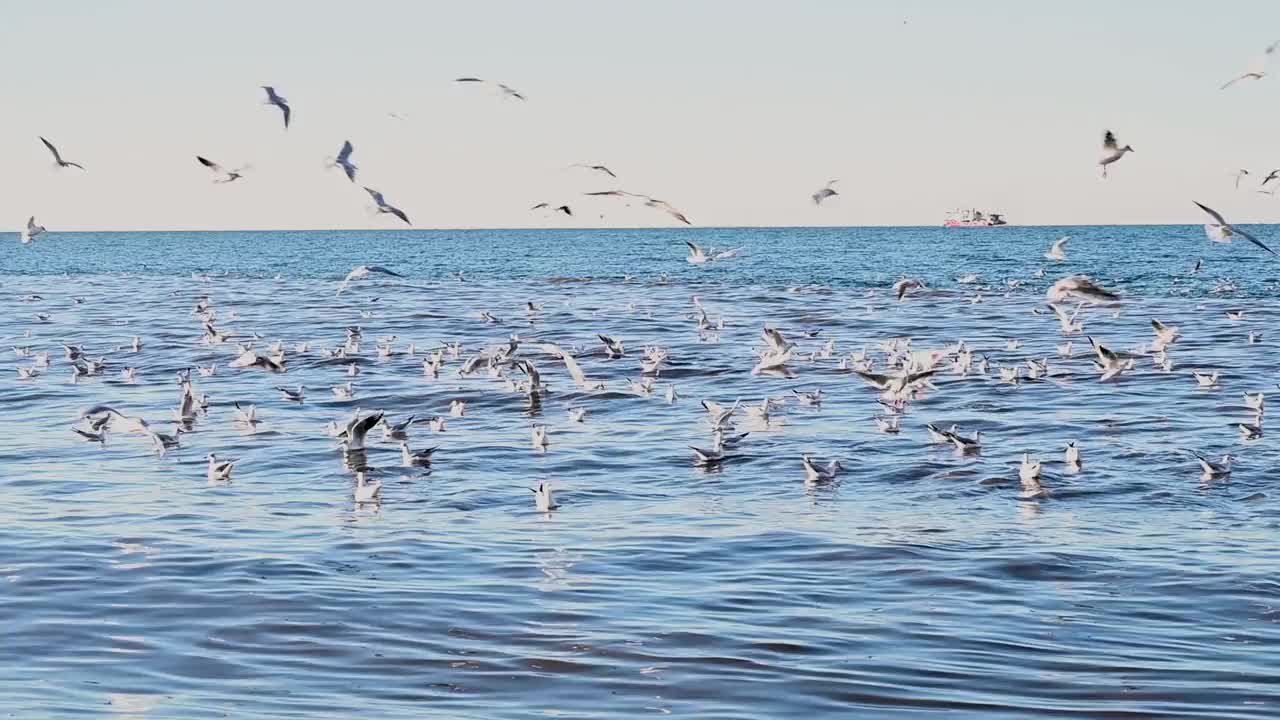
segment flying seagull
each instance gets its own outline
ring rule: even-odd
[[[1250,174],[1248,170],[1243,168],[1238,170],[1234,173],[1235,179],[1235,189],[1239,189],[1240,182],[1243,177]]]
[[[1065,246],[1071,236],[1064,236],[1052,244],[1051,249],[1045,254],[1045,258],[1059,262],[1066,261]]]
[[[1260,79],[1266,75],[1265,67],[1270,57],[1280,45],[1280,42],[1276,42],[1266,47],[1262,55],[1254,59],[1248,71],[1230,80],[1221,86],[1219,90],[1225,90],[1241,80],[1250,79]]]
[[[830,197],[838,195],[837,191],[833,189],[833,185],[838,182],[838,179],[832,179],[824,187],[811,195],[811,199],[815,205],[820,205],[825,200]]]
[[[1274,255],[1278,254],[1263,243],[1246,232],[1231,225],[1216,211],[1198,202],[1193,201],[1200,208],[1212,217],[1217,223],[1208,223],[1204,226],[1206,234],[1211,241],[1225,244],[1230,243],[1234,234],[1243,237],[1264,250]]]
[[[346,290],[352,281],[366,278],[372,273],[376,273],[401,278],[405,276],[380,266],[368,266],[362,265],[356,267],[347,274],[337,290],[339,294]]]
[[[576,167],[588,169],[594,171],[603,173],[612,178],[618,177],[607,166],[596,164],[591,164],[575,163],[569,167]]]
[[[63,159],[58,150],[50,141],[41,136],[40,139],[53,156],[56,164],[59,168],[74,167],[83,171],[85,168],[81,165],[77,163],[66,161]]]
[[[514,89],[504,84],[494,82],[493,84],[502,92],[503,96],[523,101],[527,98]],[[491,82],[480,78],[472,77],[462,77],[455,79],[455,82],[462,83],[484,83]]]
[[[535,205],[530,208],[532,210],[549,209],[553,212],[561,212],[568,216],[572,216],[572,209],[567,205],[561,205],[553,208],[549,203],[543,202]]]
[[[1119,295],[1105,289],[1093,282],[1090,278],[1082,276],[1073,276],[1057,280],[1046,292],[1047,299],[1051,302],[1061,302],[1072,300],[1088,303],[1116,302],[1120,299]]]
[[[198,162],[213,172],[216,176],[220,176],[220,180],[216,177],[214,183],[229,183],[234,181],[243,177],[242,172],[248,168],[243,167],[235,170],[228,170],[216,163],[201,156],[196,156]]]
[[[44,227],[35,223],[34,215],[29,219],[25,229],[21,233],[20,240],[22,244],[28,244],[39,235],[47,231]]]
[[[1103,178],[1107,178],[1107,166],[1119,160],[1128,152],[1133,152],[1132,146],[1127,145],[1120,147],[1113,132],[1109,130],[1104,133],[1103,148],[1104,154],[1099,163],[1102,169],[1102,174]]]
[[[411,221],[403,211],[387,203],[382,193],[366,186],[364,189],[369,193],[376,205],[378,213],[388,213],[397,217],[409,225],[412,225]]]
[[[336,158],[329,161],[328,168],[341,167],[344,171],[350,181],[354,182],[358,167],[351,161],[350,157],[353,151],[353,147],[351,141],[345,141]]]
[[[662,210],[684,224],[691,225],[691,221],[684,214],[669,203],[646,195],[622,190],[609,190],[584,193],[584,195],[589,196],[630,197],[643,198],[645,206]]]
[[[291,111],[286,99],[277,94],[275,90],[272,86],[260,86],[267,94],[266,104],[273,105],[279,107],[283,114],[284,127],[288,129],[291,116]]]

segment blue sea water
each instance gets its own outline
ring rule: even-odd
[[[648,717],[1275,718],[1280,711],[1274,659],[1280,649],[1280,446],[1264,417],[1262,439],[1244,441],[1235,424],[1256,421],[1242,394],[1279,391],[1280,261],[1247,243],[1211,246],[1198,226],[953,229],[911,228],[428,231],[412,232],[55,233],[0,249],[0,491],[0,714],[17,718],[111,717],[616,718]],[[879,432],[877,394],[838,364],[864,347],[883,372],[882,342],[909,337],[917,350],[963,342],[991,361],[991,375],[942,373],[903,416],[900,434]],[[384,485],[379,505],[354,504],[351,472],[323,426],[360,408],[395,418],[444,416],[455,398],[468,405],[441,433],[413,424],[410,445],[439,448],[430,469],[401,467],[397,445],[372,432],[368,461]],[[213,364],[215,375],[193,379],[210,406],[163,458],[140,436],[114,430],[101,446],[70,432],[81,408],[104,402],[170,433],[179,369]],[[552,391],[536,411],[487,372],[459,377],[463,359],[515,336]],[[687,446],[711,444],[702,400],[758,405],[765,396],[780,399],[768,423],[739,414],[738,431],[751,433],[719,468],[697,468]],[[1066,338],[1042,307],[1050,282],[1083,273],[1123,295],[1122,303],[1081,310],[1087,334]],[[283,341],[287,373],[229,369],[236,343],[205,345],[191,306],[208,295],[218,328],[260,348]],[[750,374],[765,324],[799,344],[790,378]],[[969,456],[926,443],[925,422],[985,433],[983,452]],[[1135,357],[1135,369],[1113,382],[1099,382],[1086,335]],[[671,352],[651,398],[631,392],[645,345]],[[1151,358],[1151,318],[1182,328],[1166,373]],[[1023,496],[1016,468],[1024,452],[1043,460],[1046,496]],[[104,373],[72,382],[63,342],[107,360]],[[569,347],[601,392],[577,388],[543,342]],[[996,369],[1048,357],[1048,379],[1001,385]],[[839,482],[807,486],[800,456],[843,461]],[[1204,481],[1192,452],[1238,457],[1230,478]],[[423,355],[456,340],[463,351],[433,379],[423,374]],[[700,268],[685,262],[685,241],[741,254]],[[382,265],[406,277],[371,276],[337,295],[338,281],[357,264]],[[206,480],[206,453],[240,460],[228,484]],[[325,357],[353,324],[364,330],[360,349],[344,360]],[[51,352],[51,365],[30,381],[16,375],[34,362],[8,348]],[[559,509],[535,513],[530,487],[552,483]],[[897,303],[888,286],[905,274],[930,286]],[[253,429],[234,422],[234,403],[255,404],[262,422]],[[596,333],[624,340],[626,356],[608,359]],[[548,426],[551,446],[538,453],[529,440],[534,423]],[[1068,440],[1083,449],[1079,473],[1061,462]],[[1042,257],[1060,236],[1070,235],[1065,263]],[[273,387],[307,385],[304,403],[286,402]],[[1191,371],[1221,371],[1218,387],[1199,389]],[[824,390],[821,406],[799,404],[793,391]],[[341,402],[329,390],[350,380],[357,399]],[[694,295],[714,327],[698,331]],[[1280,246],[1277,228],[1256,227],[1263,241]],[[393,355],[380,358],[375,338],[389,336]],[[569,422],[568,407],[587,409],[585,423]]]

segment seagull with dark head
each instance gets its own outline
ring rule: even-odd
[[[1113,132],[1109,130],[1104,132],[1103,147],[1103,156],[1098,163],[1102,169],[1102,177],[1107,178],[1107,167],[1112,164],[1118,161],[1127,153],[1134,151],[1132,147],[1128,145],[1120,146]]]

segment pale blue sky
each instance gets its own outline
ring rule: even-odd
[[[1229,172],[1243,166],[1261,174],[1280,165],[1280,74],[1220,92],[1217,88],[1280,36],[1280,2],[897,2],[720,0],[419,2],[241,1],[7,2],[0,27],[0,95],[7,105],[0,138],[0,223],[16,230],[32,212],[51,230],[396,227],[394,219],[370,215],[367,195],[322,164],[349,137],[363,182],[381,190],[421,227],[667,225],[670,219],[654,210],[583,198],[580,192],[616,186],[566,164],[600,161],[620,174],[617,186],[667,199],[701,225],[938,224],[948,208],[969,204],[1005,211],[1014,223],[1200,222],[1192,198],[1218,208],[1238,223],[1280,221],[1280,199],[1233,188]],[[1103,183],[1096,167],[1101,131],[1108,126],[1135,149]],[[198,152],[226,165],[253,164],[246,181],[216,186],[193,158]],[[462,74],[502,80],[528,95],[527,104],[504,100],[487,89],[451,83]],[[262,105],[261,84],[272,84],[294,105],[295,125],[284,133],[277,110]],[[36,135],[46,135],[90,172],[55,171]],[[526,209],[541,200],[572,204],[578,218],[543,218]],[[807,196],[832,177],[842,178],[840,198],[814,209]]]

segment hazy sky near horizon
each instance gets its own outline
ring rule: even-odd
[[[395,228],[399,221],[372,213],[368,195],[323,163],[348,138],[355,144],[360,183],[379,189],[420,227],[667,226],[674,221],[656,210],[581,196],[581,192],[619,187],[660,197],[685,211],[697,225],[796,225],[937,224],[950,207],[973,206],[1003,211],[1017,224],[1202,222],[1192,199],[1214,206],[1238,223],[1280,221],[1280,197],[1254,193],[1258,179],[1280,164],[1280,74],[1218,90],[1280,36],[1280,2],[1045,2],[1013,0],[866,2],[831,0],[650,0],[634,3],[583,0],[439,2],[298,0],[190,2],[56,0],[38,3],[7,2],[0,30],[0,95],[8,105],[0,137],[0,227],[17,230],[32,213],[51,230],[141,229]],[[1135,148],[1103,182],[1096,167],[1104,127]],[[253,165],[242,182],[214,186],[196,153],[228,166]],[[505,82],[527,95],[527,103],[504,99],[489,88],[451,82],[470,74]],[[274,85],[294,108],[294,123],[286,133],[276,109],[262,104],[264,84]],[[38,136],[46,136],[89,172],[55,169]],[[534,214],[528,207],[542,201],[571,204],[575,218]],[[842,195],[815,209],[808,196],[833,177]],[[619,174],[619,181],[565,167],[574,162],[602,162]],[[1236,192],[1231,173],[1239,167],[1254,172]]]

